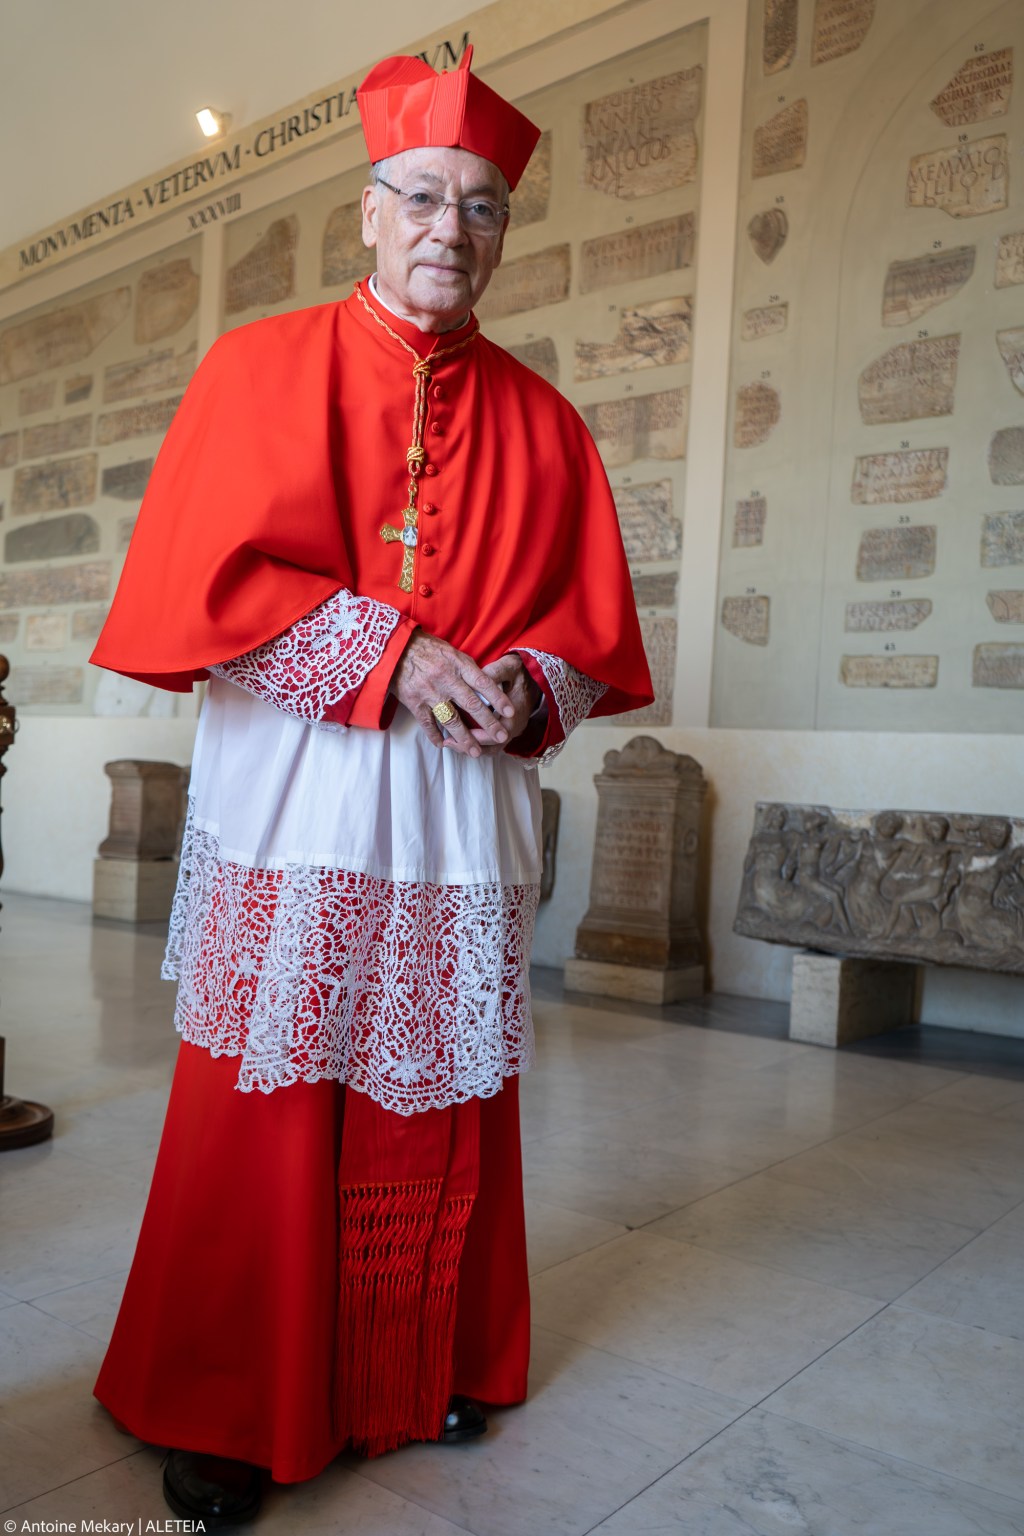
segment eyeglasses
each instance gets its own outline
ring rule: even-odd
[[[457,207],[460,223],[470,233],[495,235],[509,212],[509,204],[499,205],[488,199],[477,197],[451,202],[424,190],[404,191],[378,177],[376,182],[401,197],[401,211],[412,222],[424,226],[436,224],[443,218],[445,208]]]

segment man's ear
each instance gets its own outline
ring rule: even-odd
[[[361,200],[362,222],[362,240],[365,247],[372,248],[377,244],[377,223],[380,206],[380,200],[377,187],[373,184],[364,187]]]

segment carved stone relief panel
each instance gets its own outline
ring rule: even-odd
[[[56,380],[51,379],[24,386],[19,392],[19,415],[28,415],[50,410],[54,407],[56,391]]]
[[[858,550],[856,576],[859,581],[901,580],[922,578],[933,574],[936,562],[937,530],[934,525],[900,525],[866,530],[862,536]]]
[[[767,499],[761,496],[738,500],[735,504],[732,539],[733,548],[760,546],[763,542],[767,511]]]
[[[955,334],[899,344],[891,348],[862,371],[859,383],[859,404],[862,419],[868,426],[951,414],[954,408],[954,396],[961,337]]]
[[[798,16],[798,0],[764,0],[763,43],[763,70],[765,75],[773,75],[789,67],[795,55],[797,42]]]
[[[892,262],[888,268],[883,295],[882,322],[888,326],[905,324],[918,319],[921,314],[954,296],[974,273],[976,246],[962,246],[942,251],[933,251],[910,259]]]
[[[808,104],[805,98],[784,107],[754,131],[753,176],[759,178],[800,168],[806,160],[808,133]]]
[[[988,463],[991,480],[998,485],[1024,485],[1024,427],[1015,426],[999,430],[992,437],[988,452]]]
[[[585,294],[602,287],[625,282],[632,282],[691,266],[693,261],[695,240],[695,216],[691,211],[675,217],[660,220],[603,236],[582,242],[580,258],[580,292]]]
[[[498,267],[484,296],[475,308],[482,319],[495,319],[566,300],[569,293],[570,265],[570,248],[568,244],[561,244],[510,261],[506,260]]]
[[[550,337],[542,337],[517,345],[511,345],[506,349],[520,361],[551,383],[557,387],[559,379],[559,362],[554,340]]]
[[[765,442],[777,426],[781,416],[781,401],[778,391],[766,384],[758,382],[738,388],[737,392],[734,429],[734,445],[738,448],[748,448]]]
[[[932,111],[949,127],[962,127],[1008,112],[1013,81],[1013,48],[1002,48],[995,51],[969,56],[946,85],[931,102]]]
[[[581,141],[584,152],[583,186],[622,199],[633,199],[687,185],[696,177],[698,149],[695,124],[701,108],[703,69],[700,65],[627,87],[588,103],[583,114]]]
[[[981,541],[981,566],[987,568],[1024,564],[1024,511],[989,514],[983,518]]]
[[[753,215],[747,224],[747,234],[753,249],[758,258],[767,265],[771,264],[785,244],[789,230],[788,217],[782,208],[775,207]]]
[[[1024,590],[1019,589],[1011,590],[991,590],[986,595],[986,602],[993,619],[999,623],[1024,624]]]
[[[906,193],[907,206],[914,208],[938,208],[955,218],[973,217],[1001,210],[1007,206],[1009,169],[1007,135],[996,135],[966,143],[947,146],[913,157],[910,162]]]
[[[51,312],[6,326],[0,333],[0,384],[5,384],[78,361],[88,356],[129,314],[131,303],[131,287],[119,287]]]
[[[33,522],[10,530],[4,537],[4,561],[9,564],[97,553],[100,548],[100,527],[95,517],[83,512],[74,512]]]
[[[728,632],[746,643],[761,646],[767,645],[770,637],[770,598],[764,595],[725,596],[722,603],[721,624]]]
[[[627,558],[631,565],[642,563],[677,559],[681,551],[682,525],[672,512],[672,487],[668,479],[634,486],[613,488],[613,493]]]
[[[933,655],[844,655],[841,660],[840,678],[844,686],[858,688],[935,688],[938,680],[938,657]]]
[[[996,337],[997,345],[1011,381],[1019,393],[1024,394],[1024,326],[998,332]]]
[[[179,395],[163,400],[143,403],[100,415],[97,422],[96,443],[102,447],[133,438],[165,433],[183,397]]]
[[[139,278],[135,315],[135,341],[147,345],[179,331],[198,309],[200,279],[189,258],[168,260],[146,271]]]
[[[17,516],[87,505],[96,499],[98,455],[91,453],[19,469],[15,473],[12,500],[12,512]]]
[[[1000,288],[1024,283],[1024,230],[1002,236],[998,241],[994,282],[996,287]]]
[[[373,253],[363,245],[361,208],[359,200],[340,205],[332,210],[327,219],[322,239],[321,262],[321,286],[341,285],[350,290],[355,282],[365,276],[373,260]]]
[[[548,217],[552,171],[552,132],[548,130],[542,133],[524,173],[511,199],[510,229],[517,230],[527,225],[541,221]]]
[[[91,442],[93,419],[91,414],[85,414],[24,428],[22,435],[22,456],[29,459],[41,458],[69,452],[89,446]]]
[[[1024,689],[1024,642],[986,642],[975,646],[973,657],[972,681],[973,687],[1015,689]]]
[[[265,232],[246,254],[227,269],[225,314],[232,315],[253,307],[276,305],[290,298],[295,292],[295,264],[299,230],[297,217],[293,215],[273,220]]]
[[[620,311],[618,337],[612,342],[577,342],[575,350],[575,376],[578,381],[655,366],[664,366],[687,361],[690,355],[692,324],[692,299],[680,297],[657,300]]]
[[[189,382],[197,363],[197,348],[193,345],[178,355],[169,349],[144,358],[108,366],[104,373],[103,399],[106,404],[172,389],[181,389]]]
[[[67,614],[47,614],[27,615],[25,623],[24,648],[29,651],[59,651],[65,649],[70,639],[70,628]]]
[[[101,482],[101,493],[114,499],[132,501],[141,500],[154,464],[154,459],[150,457],[111,466],[103,470]]]
[[[931,615],[933,605],[930,599],[856,601],[846,605],[844,629],[848,632],[895,632],[914,630]]]
[[[689,398],[688,388],[680,389],[595,403],[582,407],[582,415],[607,466],[616,467],[642,458],[671,459],[684,457]]]
[[[902,504],[936,498],[945,490],[947,482],[948,448],[934,448],[921,450],[898,450],[892,452],[860,456],[856,458],[850,500],[859,505]]]
[[[20,455],[20,448],[21,434],[17,431],[0,434],[0,469],[12,467],[18,462]]]
[[[749,309],[743,313],[741,325],[741,336],[743,340],[757,340],[770,335],[777,334],[787,329],[789,309],[788,301]]]
[[[811,65],[825,64],[859,49],[864,41],[874,17],[876,0],[815,0],[811,53]]]

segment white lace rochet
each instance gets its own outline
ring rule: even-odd
[[[594,706],[607,690],[607,685],[594,680],[557,656],[523,646],[523,652],[534,657],[541,668],[554,698],[564,735],[561,741],[550,747],[526,765],[532,767],[542,766],[553,760],[563,749],[570,734],[590,713]]]

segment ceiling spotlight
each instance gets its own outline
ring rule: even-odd
[[[205,107],[196,112],[195,116],[203,134],[208,138],[213,138],[223,135],[227,130],[231,121],[230,114],[217,111],[209,107]]]

